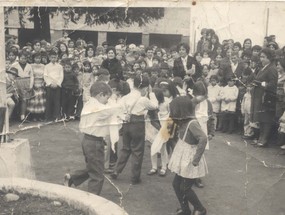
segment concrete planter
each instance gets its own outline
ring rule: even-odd
[[[67,187],[60,185],[43,182],[21,178],[0,178],[0,190],[3,189],[10,190],[10,189],[23,194],[29,194],[37,196],[44,197],[54,200],[54,199],[66,202],[67,203],[75,208],[83,211],[87,214],[92,215],[127,215],[127,213],[120,207],[114,203],[108,200],[93,194],[76,189]]]

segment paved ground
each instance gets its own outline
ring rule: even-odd
[[[211,141],[210,150],[206,152],[206,157],[210,173],[203,180],[206,187],[202,189],[194,188],[207,209],[209,215],[285,215],[285,156],[279,148],[273,146],[265,149],[261,148],[256,148],[246,143],[237,135],[224,135],[217,133],[216,137]],[[14,138],[28,138],[31,146],[33,166],[38,180],[54,183],[61,184],[64,173],[80,168],[84,168],[84,160],[81,149],[81,140],[82,136],[78,130],[78,122],[69,122],[66,124],[60,123],[18,132]],[[158,176],[147,176],[147,172],[150,168],[150,148],[146,146],[145,154],[142,172],[142,184],[133,186],[130,185],[130,170],[128,165],[125,170],[114,183],[119,189],[123,196],[120,201],[121,196],[114,187],[106,179],[102,193],[102,196],[119,204],[122,200],[122,205],[130,215],[170,215],[175,213],[178,203],[171,185],[173,176],[169,171],[165,179]],[[87,190],[87,182],[77,189]],[[11,129],[16,129],[15,125]]]

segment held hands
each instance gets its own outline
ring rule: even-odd
[[[186,69],[186,74],[190,76],[194,75],[195,73],[195,66],[196,65],[192,64],[192,68],[187,70]]]
[[[191,69],[186,70],[186,74],[190,76],[194,75],[195,74],[195,70],[193,68]]]

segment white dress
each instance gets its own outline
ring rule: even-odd
[[[189,178],[191,179],[204,177],[208,173],[208,169],[206,161],[204,156],[203,154],[201,158],[198,166],[193,166],[192,162],[196,153],[197,147],[197,145],[192,145],[185,142],[185,138],[187,133],[189,129],[190,124],[194,122],[196,120],[191,120],[193,121],[190,121],[184,134],[183,139],[179,139],[175,147],[169,162],[168,167],[171,171],[185,178]]]

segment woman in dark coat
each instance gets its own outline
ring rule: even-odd
[[[107,55],[107,59],[105,59],[102,63],[101,67],[107,69],[109,72],[110,76],[110,80],[115,79],[119,80],[123,80],[123,73],[121,63],[116,58],[116,52],[114,47],[108,47],[106,51]]]
[[[261,51],[260,55],[260,59],[263,68],[260,70],[253,81],[254,85],[252,100],[252,104],[253,122],[259,123],[260,133],[259,139],[257,145],[261,147],[267,146],[269,141],[271,129],[275,122],[276,102],[276,93],[277,89],[278,73],[274,61],[274,55],[275,55],[273,51],[267,48],[266,48]]]

